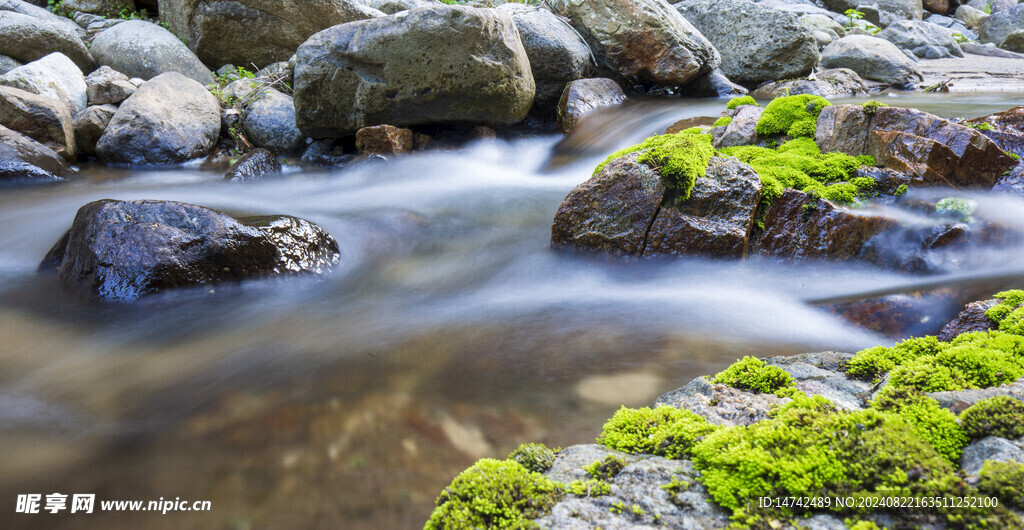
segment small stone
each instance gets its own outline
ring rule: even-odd
[[[404,153],[412,150],[414,144],[412,130],[405,128],[400,128],[389,125],[380,125],[371,127],[365,127],[356,132],[356,147],[360,154],[377,154],[386,155]]]

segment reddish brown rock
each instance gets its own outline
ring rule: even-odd
[[[954,301],[950,292],[939,292],[935,293],[920,293],[900,294],[836,304],[828,308],[828,310],[854,325],[893,338],[899,338],[932,333],[945,318],[949,318]]]
[[[868,241],[877,235],[898,225],[898,220],[876,214],[845,209],[824,200],[818,200],[801,191],[789,189],[772,203],[765,216],[763,231],[754,243],[754,250],[759,253],[794,260],[807,259],[846,260],[859,258]]]
[[[665,134],[674,134],[693,127],[711,127],[719,118],[707,116],[696,116],[698,117],[685,118],[678,121],[671,125],[666,129]]]
[[[866,153],[874,157],[877,163],[885,167],[911,176],[910,184],[920,186],[938,186],[957,187],[948,178],[956,169],[957,157],[948,147],[934,140],[901,132],[872,130],[868,135]]]
[[[389,125],[379,125],[360,129],[356,132],[356,146],[358,151],[363,154],[380,154],[384,155],[404,153],[413,150],[413,134],[411,130],[406,128],[400,128]]]
[[[944,15],[949,12],[950,6],[949,0],[923,0],[923,8],[929,12]]]
[[[996,324],[985,315],[986,311],[998,304],[998,300],[994,299],[978,301],[967,304],[957,317],[942,328],[938,336],[939,340],[948,342],[961,334],[976,331],[984,331],[996,329]]]
[[[552,227],[552,247],[597,252],[615,255],[639,256],[644,249],[646,234],[663,200],[665,189],[657,172],[646,165],[636,162],[639,153],[633,153],[611,161],[596,175],[570,192],[557,211]]]
[[[1013,153],[1024,157],[1024,106],[1018,106],[1006,111],[966,121],[966,123],[976,126],[986,123],[992,126],[992,130],[980,130],[984,135],[992,140],[1003,150],[1009,153]]]
[[[817,120],[815,140],[822,152],[840,152],[855,156],[865,154],[868,132],[870,127],[871,115],[865,112],[861,105],[846,104],[848,105],[831,105],[823,108]]]
[[[707,255],[716,257],[745,258],[749,252],[750,242],[749,238],[758,204],[761,197],[761,182],[757,174],[747,165],[735,159],[714,157],[710,161],[706,176],[698,178],[689,198],[679,204],[667,204],[661,208],[650,229],[643,255]]]

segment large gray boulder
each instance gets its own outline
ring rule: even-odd
[[[171,32],[155,24],[140,20],[131,20],[119,24],[100,33],[92,43],[91,51],[99,64],[108,66],[132,78],[136,77],[147,80],[167,72],[177,72],[204,85],[214,83],[215,79],[209,69]]]
[[[220,105],[216,98],[201,85],[174,71],[156,77],[145,83],[130,97],[121,104],[96,146],[98,158],[105,163],[137,165],[166,165],[180,163],[206,155],[213,149],[220,133]]]
[[[74,177],[76,173],[56,152],[42,144],[0,125],[0,183],[11,182],[48,182],[66,179]]]
[[[370,6],[387,14],[392,14],[407,10],[423,7],[442,5],[444,3],[437,0],[373,0],[370,4]]]
[[[255,146],[264,148],[276,154],[292,154],[304,145],[304,137],[297,128],[295,121],[295,111],[292,97],[272,89],[267,91],[255,101],[249,104],[242,116],[240,121],[242,130],[248,140]]]
[[[0,0],[0,11],[5,11],[23,14],[58,25],[65,29],[66,31],[77,34],[81,37],[85,35],[85,31],[69,18],[57,15],[42,7],[20,0]],[[47,2],[40,0],[42,6],[47,5]]]
[[[681,86],[720,67],[721,58],[710,42],[689,22],[664,0],[554,0],[550,3],[557,11],[571,19],[575,28],[588,42],[601,66],[625,78],[637,78],[667,86]]]
[[[258,67],[279,61],[287,61],[301,43],[316,32],[338,24],[382,16],[385,14],[353,0],[319,0],[291,1],[263,0],[159,0],[159,10],[161,17],[175,34],[182,36],[203,62],[215,68],[228,63],[249,67],[252,62]]]
[[[909,51],[918,57],[932,59],[952,57],[963,57],[964,54],[958,43],[954,39],[950,30],[928,22],[903,20],[895,22],[876,35],[878,37],[893,43],[900,49]]]
[[[827,68],[849,68],[864,78],[897,85],[902,85],[922,81],[922,75],[916,64],[893,44],[886,40],[871,36],[861,35],[849,35],[830,44],[821,51],[821,66]]]
[[[1024,5],[1017,5],[1017,6],[994,13],[983,21],[980,26],[978,32],[980,41],[984,43],[991,43],[997,46],[1002,47],[1007,38],[1013,33],[1019,31],[1024,30]]]
[[[0,54],[9,56],[23,62],[31,62],[55,52],[61,53],[68,57],[84,72],[91,72],[96,66],[88,49],[78,34],[59,24],[19,13],[0,10]]]
[[[114,18],[124,9],[135,11],[135,4],[134,0],[63,0],[63,4],[64,8],[70,11],[87,13],[106,16]]]
[[[45,145],[67,160],[74,161],[76,157],[76,148],[71,114],[68,106],[56,100],[44,97],[22,90],[10,87],[0,86],[0,124],[5,126]]]
[[[804,77],[812,71],[818,61],[818,47],[812,31],[802,24],[796,14],[767,7],[745,0],[685,0],[675,5],[679,12],[703,34],[714,46],[722,56],[721,70],[729,79],[744,85],[755,85],[767,81]]]
[[[87,102],[87,86],[82,72],[69,58],[59,53],[53,53],[45,57],[14,69],[0,76],[0,84],[20,89],[63,102],[71,108],[71,112],[78,112],[85,109]]]
[[[456,6],[441,6],[416,9],[385,17],[337,25],[313,36],[298,48],[294,87],[297,126],[306,136],[317,138],[351,135],[362,127],[383,124],[405,126],[438,122],[470,122],[503,125],[516,123],[525,117],[534,100],[535,86],[528,59],[511,16],[503,11]]]
[[[0,75],[6,74],[8,72],[13,69],[23,65],[24,63],[13,58],[5,55],[0,55]]]
[[[546,9],[514,3],[502,4],[498,9],[511,13],[528,58],[536,85],[535,107],[549,114],[553,113],[566,84],[572,81],[588,77],[594,67],[590,50],[587,44],[566,21]]]

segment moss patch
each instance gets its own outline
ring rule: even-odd
[[[986,311],[986,316],[998,325],[999,330],[1020,335],[1024,335],[1024,290],[1010,290],[995,294],[995,298],[1001,301],[998,304]]]
[[[459,474],[437,499],[436,507],[425,526],[425,530],[465,528],[538,528],[532,519],[543,516],[560,498],[562,486],[538,473],[530,471],[518,463],[509,460],[481,459],[473,466]]]
[[[565,487],[567,493],[577,496],[588,497],[596,497],[610,494],[611,490],[610,484],[604,480],[596,479],[590,479],[586,481],[575,480]]]
[[[713,383],[724,384],[737,389],[759,393],[774,393],[785,388],[794,387],[794,380],[788,373],[778,367],[767,365],[761,359],[746,356],[714,376]]]
[[[793,138],[802,137],[813,137],[817,118],[822,108],[832,104],[827,100],[819,96],[804,94],[800,95],[779,97],[770,102],[765,108],[755,128],[756,133],[763,137],[785,134]]]
[[[996,436],[1009,439],[1014,439],[1024,436],[1024,403],[1008,396],[996,396],[976,403],[961,413],[960,419],[966,433],[972,439],[977,439],[989,436]]]
[[[749,105],[760,106],[753,97],[749,96],[742,96],[733,98],[727,103],[726,107],[731,110],[736,108],[742,105]]]
[[[641,143],[612,153],[607,159],[596,167],[593,174],[597,175],[609,161],[634,152],[644,152],[637,158],[638,162],[657,168],[667,188],[676,191],[680,200],[688,199],[697,178],[704,176],[709,162],[714,153],[711,136],[698,130],[688,129],[679,133],[655,136],[648,138]]]
[[[713,123],[713,127],[728,126],[732,121],[732,117],[728,116],[724,116],[719,118]]]
[[[875,114],[879,108],[884,107],[888,107],[889,105],[873,100],[869,100],[862,105],[862,109],[866,114],[871,115]]]
[[[976,207],[975,203],[969,200],[955,197],[949,197],[941,200],[936,204],[935,209],[936,214],[943,216],[952,218],[964,222],[969,222],[971,219]]]
[[[541,443],[528,443],[522,444],[509,455],[507,459],[517,462],[527,469],[534,472],[542,473],[551,468],[555,459],[558,449],[552,449]]]
[[[597,442],[608,447],[628,453],[644,453],[657,455],[672,459],[685,457],[697,440],[716,430],[706,419],[688,410],[663,405],[653,409],[646,407],[634,409],[622,407],[605,424]]]
[[[894,413],[899,416],[913,428],[918,437],[928,443],[954,466],[958,466],[961,454],[968,441],[968,436],[958,422],[955,414],[943,408],[935,401],[916,389],[891,386],[883,388],[869,406],[877,410]]]
[[[1001,502],[1019,509],[1024,509],[1024,464],[1013,462],[985,461],[979,473],[979,481],[977,485],[978,490],[983,493],[997,497]]]
[[[875,161],[869,157],[855,157],[841,153],[823,154],[811,138],[798,138],[783,144],[776,149],[756,146],[740,146],[725,148],[720,153],[726,156],[733,156],[750,165],[760,177],[762,184],[762,206],[767,207],[788,188],[800,190],[817,197],[837,202],[852,202],[859,196],[868,194],[875,187],[875,181],[869,178],[853,178],[854,172],[864,164],[873,165]]]
[[[628,464],[624,460],[614,455],[607,455],[603,460],[594,462],[585,468],[588,473],[596,479],[607,480],[617,475]]]

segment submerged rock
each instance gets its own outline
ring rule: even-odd
[[[172,72],[160,75],[145,83],[120,106],[97,145],[96,150],[101,162],[134,165],[163,165],[176,164],[207,155],[213,148],[220,134],[220,104],[214,96],[198,83],[180,74]]]
[[[992,320],[985,316],[985,312],[998,304],[998,300],[994,299],[979,301],[968,303],[955,319],[948,323],[943,327],[938,335],[939,340],[947,342],[962,334],[977,331],[985,331],[996,329],[997,325]]]
[[[66,287],[83,292],[93,299],[116,302],[130,302],[142,296],[173,288],[300,272],[323,273],[339,258],[337,243],[322,229],[304,220],[283,216],[235,219],[217,211],[194,205],[169,201],[124,201],[102,200],[84,205],[78,212],[71,228],[46,256],[40,266],[42,271],[56,271],[59,280]]]
[[[225,179],[234,182],[245,182],[259,180],[268,177],[277,176],[282,173],[282,166],[276,155],[265,149],[256,149],[241,156],[225,173]]]
[[[588,42],[601,66],[625,78],[637,77],[643,80],[666,86],[681,86],[720,67],[721,57],[712,44],[688,21],[664,0],[556,0],[551,4],[555,10],[571,19],[574,26]]]
[[[363,127],[384,124],[403,126],[441,122],[465,122],[508,125],[524,119],[534,102],[535,86],[528,59],[511,16],[503,11],[456,6],[438,6],[405,11],[395,15],[334,26],[311,37],[298,49],[295,71],[295,108],[298,128],[307,136],[314,138],[348,136]]]
[[[49,182],[76,177],[76,172],[56,152],[42,144],[0,125],[0,183],[21,182]]]
[[[574,80],[566,85],[558,103],[557,110],[558,119],[557,124],[559,130],[567,134],[572,132],[580,120],[587,114],[598,108],[615,106],[624,102],[627,98],[617,83],[610,79],[601,78]]]

